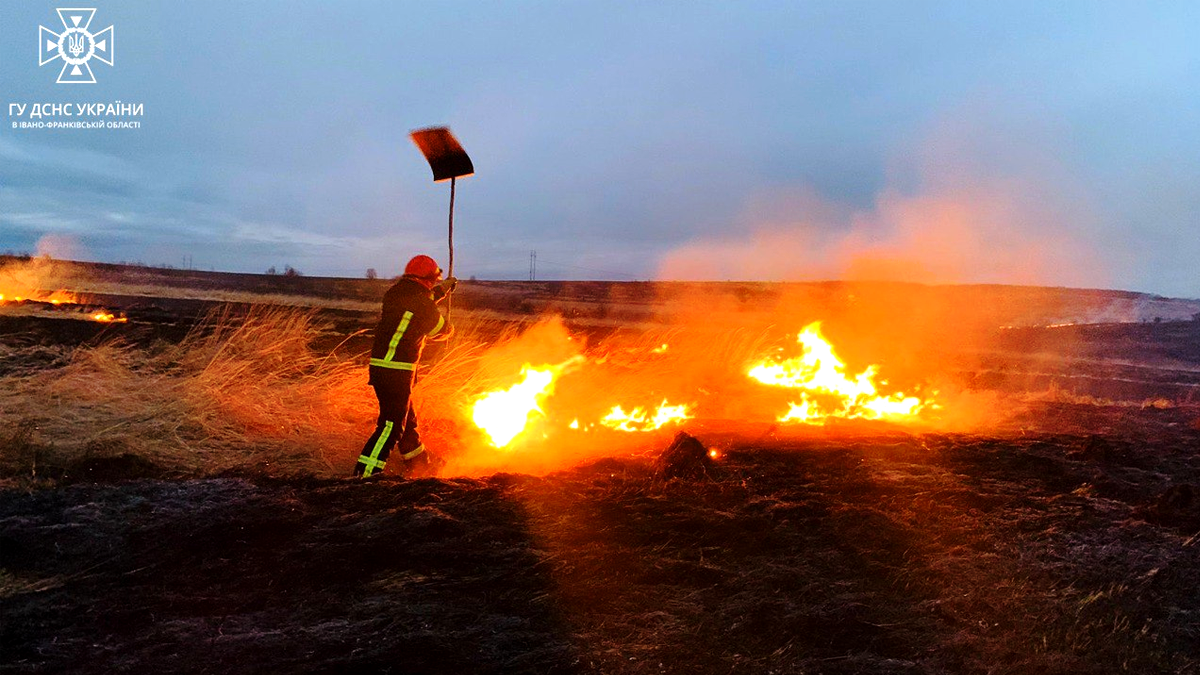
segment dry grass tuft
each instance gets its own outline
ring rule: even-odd
[[[0,421],[35,431],[0,447],[6,475],[36,472],[20,458],[30,444],[47,449],[42,453],[63,469],[96,456],[133,455],[148,460],[168,474],[199,475],[252,467],[272,473],[330,473],[343,462],[374,413],[362,365],[337,353],[321,356],[309,344],[320,331],[311,311],[291,308],[258,308],[242,318],[218,310],[181,343],[143,350],[116,342],[77,348],[67,366],[8,375],[0,379],[3,389]]]

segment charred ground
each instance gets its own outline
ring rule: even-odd
[[[7,492],[0,506],[5,672],[613,672],[1026,673],[1192,672],[1197,665],[1200,501],[1192,486],[1200,484],[1199,434],[1178,411],[1149,411],[1134,433],[1076,435],[1030,432],[1001,436],[884,434],[847,429],[731,447],[705,478],[657,480],[646,460],[612,459],[542,478],[501,474],[485,479],[354,482],[233,476],[175,481],[86,482],[52,489]],[[1074,405],[1054,404],[1029,414],[1075,416]],[[1129,411],[1105,411],[1099,420],[1120,427]]]
[[[504,473],[478,479],[348,481],[243,469],[189,478],[139,456],[97,451],[39,467],[33,478],[25,461],[40,452],[36,433],[12,427],[0,434],[6,480],[0,504],[0,673],[110,672],[1017,673],[1200,673],[1200,412],[1194,396],[1200,364],[1200,322],[1150,322],[1119,325],[1004,329],[992,350],[959,375],[1018,404],[988,433],[914,433],[871,425],[841,424],[801,431],[699,423],[689,431],[722,454],[707,472],[682,479],[655,474],[654,455],[671,441],[659,437],[638,456],[621,455],[540,477]],[[5,374],[61,368],[74,346],[114,339],[150,346],[183,338],[204,308],[187,299],[142,299],[126,305],[130,323],[104,326],[52,316],[0,316]],[[372,320],[370,314],[327,309],[330,345]],[[1108,306],[1120,294],[1077,306]],[[608,316],[629,311],[632,294]]]

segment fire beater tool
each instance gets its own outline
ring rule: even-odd
[[[449,233],[448,238],[449,248],[448,277],[454,277],[453,220],[456,178],[473,175],[474,169],[471,160],[460,144],[447,127],[431,127],[410,131],[410,136],[430,165],[435,183],[450,179]],[[447,318],[450,313],[450,298],[447,296]]]

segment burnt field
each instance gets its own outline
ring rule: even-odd
[[[988,419],[950,428],[844,421],[794,426],[701,416],[681,427],[718,455],[674,476],[658,460],[676,431],[666,429],[543,471],[472,471],[430,479],[343,480],[371,421],[359,363],[373,312],[342,307],[256,318],[250,305],[225,309],[215,324],[204,300],[123,294],[89,298],[126,316],[125,323],[96,323],[62,308],[34,307],[0,316],[4,416],[0,431],[0,672],[791,673],[1200,673],[1200,322],[1164,320],[1048,327],[1036,325],[1046,313],[1065,312],[1061,297],[1033,321],[988,323],[987,340],[958,345],[937,364],[946,379],[961,385]],[[599,291],[600,287],[536,288],[505,319],[467,320],[513,300],[463,300],[465,341],[503,340],[510,326],[554,303],[602,348],[619,328],[612,320],[653,314],[643,287]],[[430,414],[429,435],[449,453],[456,437]],[[1115,295],[1073,301],[1069,314],[1130,299]],[[733,307],[758,304],[765,290],[747,286],[733,294]],[[457,390],[432,377],[428,410]],[[317,409],[331,391],[347,403],[335,415]],[[436,358],[468,365],[470,354],[450,350]]]
[[[1005,436],[825,433],[808,438],[733,445],[704,477],[661,480],[646,462],[620,457],[543,477],[501,474],[479,479],[350,481],[229,476],[186,480],[86,481],[53,489],[8,490],[1,505],[5,672],[609,672],[1026,673],[1195,672],[1197,658],[1200,504],[1196,431],[1178,411],[1088,411],[1089,423],[1121,431],[1085,435],[1030,432]],[[1078,415],[1072,405],[1032,407],[1038,418]]]

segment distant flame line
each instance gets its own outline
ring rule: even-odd
[[[802,356],[783,360],[767,359],[751,366],[746,374],[753,379],[767,385],[800,390],[799,401],[790,402],[788,412],[777,419],[781,422],[795,421],[818,424],[831,417],[882,419],[910,418],[918,414],[926,405],[920,398],[899,393],[886,396],[880,395],[873,380],[877,372],[877,366],[871,365],[854,377],[848,375],[846,366],[820,332],[821,322],[817,321],[806,326],[796,338],[802,349]]]

